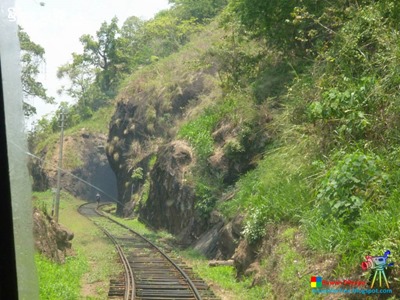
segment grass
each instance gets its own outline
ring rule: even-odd
[[[113,245],[95,225],[89,220],[77,212],[77,209],[83,202],[66,193],[62,192],[60,202],[60,213],[59,220],[61,224],[65,226],[74,233],[74,238],[72,241],[73,248],[76,252],[76,256],[67,259],[67,263],[61,266],[47,261],[42,258],[37,258],[37,265],[39,274],[51,272],[55,276],[40,275],[40,293],[45,293],[53,296],[44,299],[107,299],[107,295],[109,286],[109,280],[117,275],[121,271],[115,268],[115,262],[118,258]],[[51,191],[47,191],[42,193],[33,193],[34,200],[34,205],[49,212],[51,209],[51,205],[53,196]],[[60,290],[73,290],[69,297],[57,296],[50,291],[55,293]],[[55,278],[63,278],[67,278],[54,283]],[[80,271],[75,269],[80,268]]]
[[[312,299],[313,297],[310,287],[309,276],[304,276],[301,280],[298,275],[304,273],[308,266],[305,256],[300,253],[295,247],[294,242],[295,236],[299,230],[295,228],[291,227],[284,230],[279,237],[279,242],[275,249],[275,256],[279,261],[278,267],[275,267],[269,261],[269,268],[267,267],[268,272],[271,274],[275,273],[279,285],[284,286],[284,295],[286,296],[290,295],[290,298],[295,299]]]
[[[306,149],[310,147],[310,143],[306,138],[295,145],[286,145],[276,148],[265,153],[264,158],[255,169],[249,172],[240,179],[236,185],[237,192],[232,200],[219,203],[218,207],[225,217],[229,219],[241,212],[247,212],[247,216],[244,231],[245,235],[251,242],[255,242],[263,237],[265,233],[265,227],[267,223],[287,222],[298,223],[302,217],[303,213],[311,208],[311,196],[309,187],[306,178],[313,173],[311,166],[310,156],[304,155]]]
[[[238,94],[234,94],[207,107],[200,115],[184,124],[181,126],[177,135],[180,138],[187,139],[194,148],[200,159],[204,160],[214,151],[214,140],[212,136],[213,131],[219,122],[223,121],[225,119],[229,119],[229,122],[235,125],[240,122],[244,122],[243,119],[250,120],[254,113],[250,99],[245,99],[243,95]]]
[[[355,272],[359,272],[358,267],[360,263],[369,252],[372,255],[382,255],[387,249],[392,252],[392,261],[396,261],[400,260],[400,249],[399,245],[400,237],[400,223],[398,219],[400,212],[398,204],[398,193],[394,193],[391,197],[387,199],[387,208],[380,210],[363,209],[359,220],[356,227],[350,227],[345,225],[338,220],[334,219],[325,220],[320,214],[317,209],[311,210],[305,217],[303,223],[308,238],[307,240],[309,248],[319,251],[336,253],[342,257],[341,261],[336,271],[340,275],[349,275]],[[395,278],[399,279],[399,273]]]
[[[52,262],[38,253],[35,257],[35,262],[38,270],[40,297],[43,300],[68,299],[78,299],[80,295],[80,278],[88,269],[86,258],[78,253],[76,256],[67,258],[65,264],[59,265]]]
[[[92,117],[67,130],[67,133],[72,133],[76,132],[82,128],[84,128],[90,132],[93,133],[97,133],[108,134],[108,126],[112,116],[113,116],[115,108],[113,105],[111,105],[102,108],[95,112]]]
[[[253,276],[244,277],[242,280],[238,281],[236,277],[236,272],[233,266],[223,266],[209,267],[207,259],[195,251],[191,250],[187,250],[178,253],[188,264],[192,266],[194,271],[211,286],[215,293],[223,299],[247,299],[251,300],[262,299],[273,299],[271,290],[269,285],[265,284],[261,286],[252,286]]]

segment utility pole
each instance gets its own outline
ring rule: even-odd
[[[62,167],[63,149],[64,121],[64,110],[62,107],[61,112],[61,132],[60,141],[59,156],[58,163],[57,182],[57,189],[55,205],[55,220],[58,224],[59,217],[59,213],[60,195],[60,189],[61,171]]]

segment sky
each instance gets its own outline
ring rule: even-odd
[[[119,20],[120,25],[129,17],[134,15],[143,19],[151,19],[158,11],[169,8],[168,0],[15,0],[15,10],[17,14],[17,23],[24,28],[33,42],[41,45],[45,50],[45,57],[46,63],[42,65],[39,79],[48,91],[49,96],[55,97],[57,102],[64,101],[72,101],[65,96],[60,96],[56,93],[63,83],[56,76],[57,68],[62,65],[71,61],[71,53],[75,52],[80,53],[84,50],[78,39],[84,34],[88,34],[95,35],[96,31],[100,28],[101,23],[105,21],[109,22],[115,15]],[[33,121],[56,110],[57,105],[46,105],[39,98],[30,103],[37,107],[37,116],[28,120],[28,126]]]

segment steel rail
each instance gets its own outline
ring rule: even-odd
[[[131,266],[122,249],[118,243],[114,238],[106,229],[102,227],[94,221],[92,220],[95,225],[114,243],[115,248],[116,248],[120,258],[121,262],[123,265],[125,272],[124,274],[125,282],[124,300],[135,300],[136,295],[135,282]],[[80,214],[84,215],[81,211],[82,208],[91,203],[86,203],[79,206],[78,211]],[[96,208],[94,210],[95,212],[100,215]]]
[[[134,300],[136,295],[135,284],[133,273],[128,260],[125,255],[122,249],[118,243],[110,233],[105,229],[99,226],[99,227],[107,236],[114,244],[117,250],[124,267],[125,271],[125,286],[126,286],[124,295],[124,299],[129,300]]]
[[[161,254],[165,259],[171,263],[171,264],[183,277],[192,291],[194,295],[197,300],[201,300],[202,298],[198,290],[193,282],[187,274],[167,255],[157,246],[152,242],[137,232],[126,226],[126,225],[122,224],[106,215],[102,212],[96,209],[96,212],[113,222],[126,229],[130,232],[141,238],[149,244]],[[108,205],[105,203],[100,206]]]

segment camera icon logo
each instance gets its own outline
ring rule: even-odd
[[[366,261],[362,262],[361,264],[361,268],[365,271],[370,270],[374,270],[374,274],[371,286],[372,289],[374,285],[378,274],[379,276],[379,285],[381,288],[382,284],[382,276],[384,279],[387,287],[389,290],[389,286],[385,272],[385,269],[394,265],[394,262],[388,263],[387,262],[388,257],[391,253],[388,249],[384,254],[383,256],[371,256],[369,255],[365,256]]]

